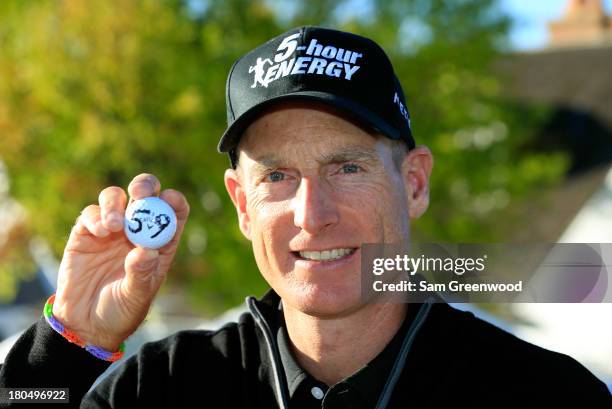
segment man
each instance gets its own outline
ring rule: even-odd
[[[127,188],[132,200],[157,194],[171,204],[178,214],[178,231],[172,242],[158,252],[133,248],[122,234],[122,217],[128,197],[120,187],[108,187],[101,192],[98,205],[87,206],[73,228],[61,263],[57,295],[43,318],[29,329],[14,346],[0,372],[0,387],[70,387],[70,405],[87,407],[336,408],[362,408],[539,406],[609,407],[612,400],[604,385],[573,359],[533,346],[442,302],[414,304],[365,302],[360,293],[360,246],[364,243],[391,243],[409,240],[409,220],[419,218],[427,209],[432,156],[428,149],[414,144],[403,92],[385,52],[373,41],[348,33],[316,27],[301,27],[278,36],[239,59],[231,69],[227,84],[228,127],[218,147],[229,154],[232,167],[225,172],[225,185],[236,208],[240,229],[252,245],[257,265],[271,288],[260,300],[247,297],[248,314],[216,331],[186,331],[144,346],[136,356],[130,358],[80,402],[85,392],[108,365],[112,353],[141,323],[171,263],[190,209],[185,199],[177,190],[160,190],[160,182],[152,175],[138,175]],[[88,346],[88,351],[66,341],[66,337]]]

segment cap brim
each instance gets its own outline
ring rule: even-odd
[[[278,102],[288,100],[307,100],[316,101],[328,104],[345,112],[352,118],[366,126],[368,126],[392,139],[401,139],[401,132],[396,128],[391,126],[378,115],[355,101],[332,94],[318,91],[302,91],[279,96],[268,99],[246,111],[231,124],[226,130],[222,136],[218,145],[218,152],[223,153],[228,152],[237,145],[243,132],[257,116],[262,111],[267,107]]]

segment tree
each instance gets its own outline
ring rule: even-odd
[[[484,241],[504,236],[494,223],[516,198],[524,197],[544,183],[555,182],[565,167],[563,154],[547,155],[525,151],[522,146],[547,112],[517,107],[503,98],[499,80],[491,71],[490,64],[500,54],[509,24],[507,17],[494,13],[494,0],[430,1],[351,1],[271,2],[236,0],[207,2],[198,13],[189,2],[142,0],[42,0],[27,2],[12,0],[1,2],[0,123],[0,156],[6,163],[12,178],[13,194],[29,211],[31,231],[48,239],[59,258],[70,229],[80,210],[97,199],[98,192],[107,185],[125,186],[134,175],[145,171],[158,175],[163,185],[184,191],[193,209],[169,284],[186,284],[195,301],[212,313],[240,302],[246,293],[261,293],[266,286],[255,265],[249,243],[241,236],[221,176],[228,159],[214,151],[225,124],[224,80],[235,58],[296,24],[320,24],[353,31],[377,39],[389,53],[408,96],[417,142],[431,146],[435,156],[431,211],[416,226],[421,237],[436,240]],[[348,13],[352,4],[362,4],[371,14]],[[294,12],[283,15],[274,12],[287,7]]]

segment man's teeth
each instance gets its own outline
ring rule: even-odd
[[[299,253],[302,258],[312,260],[318,260],[325,261],[338,259],[352,253],[355,250],[351,248],[340,248],[336,249],[321,251],[300,251]]]

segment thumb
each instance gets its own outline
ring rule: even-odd
[[[145,249],[140,247],[136,247],[130,251],[126,257],[124,266],[126,271],[125,284],[126,295],[134,301],[138,301],[141,303],[148,303],[154,296],[164,280],[165,275],[159,271],[159,254],[157,250]]]

